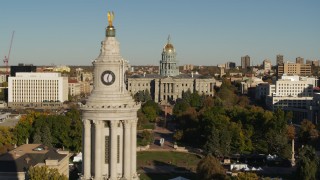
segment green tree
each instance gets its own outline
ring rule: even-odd
[[[219,133],[220,133],[218,129],[214,128],[212,128],[211,131],[211,133],[207,139],[204,145],[204,149],[208,154],[212,154],[212,155],[220,157],[223,156],[222,151],[221,153],[220,140]]]
[[[145,116],[149,121],[150,122],[155,122],[157,115],[156,111],[153,107],[147,106],[148,107],[143,107],[143,108],[142,110],[145,115]]]
[[[63,175],[64,174],[59,174],[58,170],[50,168],[50,169],[46,166],[37,166],[33,167],[31,166],[28,171],[28,176],[30,180],[68,180],[67,176]]]
[[[52,147],[52,139],[50,129],[47,125],[43,125],[45,126],[42,126],[41,131],[41,140],[43,144],[44,145],[50,147]]]
[[[72,142],[68,143],[71,145],[68,148],[73,151],[77,152],[81,151],[82,145],[82,122],[80,112],[76,107],[71,107],[70,111],[68,113],[67,111],[66,117],[71,120],[70,121],[71,124],[69,133],[69,137],[68,139]]]
[[[310,146],[305,146],[301,148],[299,152],[299,159],[297,163],[297,172],[296,170],[297,175],[297,179],[302,180],[316,180],[316,176],[319,164],[319,160],[318,156],[317,156],[314,148]]]
[[[140,108],[137,113],[138,120],[138,124],[137,125],[140,130],[143,126],[144,125],[148,123],[149,122],[145,115]]]
[[[150,93],[148,89],[146,89],[144,93],[144,98],[145,102],[152,100],[151,94]]]
[[[183,136],[183,130],[179,130],[175,132],[173,136],[174,140],[177,141],[181,140]]]
[[[187,110],[188,106],[189,108],[190,106],[187,102],[186,100],[182,99],[177,99],[176,104],[174,106],[173,110],[173,114],[177,116],[178,115],[179,115]]]
[[[33,136],[33,143],[37,144],[41,144],[42,143],[41,138],[41,133],[39,128],[37,128]]]
[[[154,139],[153,133],[147,130],[144,130],[141,134],[142,140],[141,145],[145,146],[146,145],[153,143]]]
[[[196,169],[197,173],[198,179],[205,180],[213,180],[211,179],[220,180],[218,179],[224,180],[226,176],[225,171],[221,164],[220,163],[216,158],[209,154],[210,155],[208,155],[199,161],[199,162]]]

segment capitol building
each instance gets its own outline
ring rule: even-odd
[[[133,95],[139,92],[149,91],[151,96],[155,102],[160,103],[167,103],[171,101],[175,101],[176,99],[181,98],[183,93],[188,91],[188,90],[192,93],[197,91],[200,95],[204,94],[205,95],[214,96],[214,86],[216,82],[215,78],[206,76],[200,75],[196,73],[186,74],[180,74],[179,69],[178,61],[176,58],[177,54],[175,49],[173,45],[170,41],[170,36],[167,42],[162,51],[162,58],[160,61],[159,70],[159,74],[151,74],[135,75],[128,77],[127,88],[129,92]]]

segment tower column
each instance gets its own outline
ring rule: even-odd
[[[101,179],[102,177],[102,168],[101,170],[102,164],[102,149],[101,145],[103,144],[102,141],[101,136],[102,138],[102,122],[100,121],[96,121],[94,122],[95,124],[95,179]]]
[[[131,121],[131,166],[132,164],[131,169],[131,176],[136,176],[136,153],[137,155],[136,148],[136,144],[137,138],[136,140],[137,134],[137,129],[136,131],[137,125],[137,119]]]
[[[90,179],[91,175],[91,139],[91,123],[89,120],[85,120],[84,118],[83,123],[83,129],[84,127],[83,134],[83,144],[82,142],[83,148],[83,159],[82,157],[83,161],[82,163],[83,167],[83,171],[82,169],[84,179]]]
[[[130,140],[131,142],[130,137],[131,134],[130,129],[131,127],[129,122],[130,121],[126,120],[124,122],[123,120],[124,134],[124,153],[123,162],[124,168],[123,173],[123,177],[128,180],[129,179],[130,179],[130,161],[131,163],[130,154],[131,145]]]
[[[117,178],[117,133],[116,133],[118,121],[110,121],[111,141],[110,148],[111,146],[110,159],[110,180],[116,180]]]

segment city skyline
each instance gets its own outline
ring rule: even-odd
[[[241,56],[249,55],[252,65],[261,64],[264,59],[270,59],[274,66],[277,54],[284,54],[284,60],[294,62],[296,57],[313,60],[320,59],[320,48],[317,42],[320,32],[320,26],[317,22],[320,13],[317,9],[320,3],[314,0],[306,1],[279,1],[257,2],[252,0],[223,2],[213,1],[202,1],[201,3],[193,1],[170,1],[152,2],[141,0],[132,2],[110,1],[97,1],[91,2],[71,0],[67,2],[59,0],[52,2],[44,2],[37,0],[33,0],[26,2],[19,2],[14,0],[3,3],[0,9],[4,16],[0,25],[0,57],[2,61],[9,51],[11,34],[14,29],[15,33],[9,65],[16,65],[20,63],[39,65],[91,65],[92,60],[98,57],[100,46],[107,23],[107,10],[115,11],[114,25],[117,30],[117,38],[120,43],[122,56],[132,65],[158,65],[161,58],[162,49],[166,43],[169,34],[177,53],[177,59],[180,65],[188,64],[203,65],[216,65],[231,61],[240,66]]]

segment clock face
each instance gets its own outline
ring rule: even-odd
[[[103,84],[108,85],[112,85],[114,83],[115,79],[115,75],[112,71],[108,70],[106,71],[104,71],[101,75],[101,80]]]

